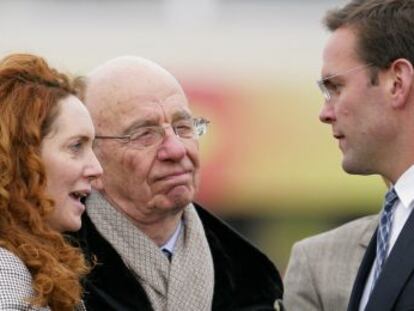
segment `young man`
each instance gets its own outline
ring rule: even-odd
[[[390,189],[386,196],[378,227],[373,236],[365,253],[354,283],[348,310],[376,310],[406,310],[414,306],[414,237],[414,216],[412,212],[414,196],[414,68],[414,0],[353,0],[343,8],[329,12],[324,22],[332,33],[323,52],[322,78],[319,84],[325,97],[325,102],[320,115],[320,120],[325,123],[331,125],[333,137],[338,140],[339,146],[343,154],[342,167],[347,173],[365,175],[378,174],[391,183]],[[338,267],[337,275],[345,272],[344,268]],[[341,252],[339,245],[337,250]]]

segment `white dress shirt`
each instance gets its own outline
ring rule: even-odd
[[[387,256],[389,255],[400,233],[413,209],[414,204],[414,164],[406,171],[401,176],[394,185],[394,187],[399,199],[395,208],[392,225]],[[364,311],[370,295],[373,283],[375,259],[366,283],[359,307],[359,311]]]
[[[175,246],[178,239],[179,235],[181,231],[182,223],[183,221],[181,220],[178,225],[174,233],[168,241],[160,247],[160,250],[166,250],[171,254],[175,253],[174,252]]]

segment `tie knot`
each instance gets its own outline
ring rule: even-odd
[[[169,261],[171,261],[172,255],[171,251],[170,251],[167,249],[163,248],[162,251],[166,257],[167,257]]]
[[[398,196],[394,188],[392,187],[386,194],[385,196],[384,209],[385,212],[389,212],[391,210],[395,203],[398,198]]]

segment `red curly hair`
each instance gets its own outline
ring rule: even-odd
[[[13,54],[0,61],[0,246],[12,252],[23,261],[31,273],[34,296],[29,302],[34,305],[48,306],[53,310],[65,311],[74,309],[81,302],[82,290],[80,280],[89,270],[80,250],[70,245],[59,232],[54,231],[45,220],[54,210],[53,201],[46,195],[46,176],[44,164],[40,157],[40,148],[42,140],[48,133],[59,112],[59,101],[76,92],[73,82],[65,75],[48,66],[44,59],[30,54]]]

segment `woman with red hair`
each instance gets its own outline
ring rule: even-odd
[[[88,111],[76,96],[76,90],[72,81],[65,75],[48,66],[42,58],[26,54],[13,54],[0,61],[0,310],[84,310],[80,280],[89,270],[81,251],[66,241],[62,232],[77,231],[81,225],[81,216],[85,208],[82,199],[90,193],[92,180],[101,175],[102,169],[92,150],[92,145],[95,133]]]

